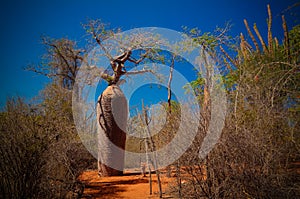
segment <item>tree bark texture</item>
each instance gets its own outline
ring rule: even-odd
[[[121,90],[118,86],[113,84],[107,87],[99,97],[97,105],[98,143],[98,171],[100,176],[117,176],[123,174],[124,164],[126,133],[125,133],[127,124],[128,110],[127,102],[126,98]]]

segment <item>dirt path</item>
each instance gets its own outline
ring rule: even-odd
[[[79,180],[85,184],[85,188],[84,193],[82,198],[84,199],[99,198],[103,199],[114,198],[119,199],[117,198],[124,199],[144,199],[149,198],[154,199],[159,198],[157,181],[155,173],[152,176],[153,181],[152,188],[153,193],[151,196],[149,193],[149,177],[143,177],[139,174],[128,174],[128,173],[123,176],[109,177],[100,177],[97,175],[97,171],[93,170],[91,171],[85,171],[80,175]],[[175,179],[171,178],[167,178],[163,176],[161,177],[163,192],[165,192],[167,188],[169,183],[173,183]],[[162,198],[173,198],[164,194]]]

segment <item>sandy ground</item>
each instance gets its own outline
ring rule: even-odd
[[[154,199],[159,198],[159,193],[158,189],[157,178],[155,174],[152,174],[153,183],[152,184],[152,195],[150,195],[149,180],[149,173],[145,178],[140,174],[125,173],[125,176],[107,177],[99,177],[96,170],[92,170],[90,171],[85,171],[80,175],[79,180],[85,184],[85,188],[84,193],[82,198],[85,199],[97,198],[106,199],[110,198],[123,199],[145,199],[149,198]],[[164,176],[161,176],[162,187],[163,193],[163,198],[173,198],[165,194],[169,183],[174,183],[175,179],[173,178],[168,178]]]

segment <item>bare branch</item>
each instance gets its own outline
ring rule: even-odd
[[[220,49],[221,51],[232,64],[236,67],[239,65],[237,63],[236,60],[232,59],[229,55],[223,48],[220,44]],[[232,69],[230,66],[229,70],[232,71]]]
[[[126,72],[126,75],[134,75],[148,73],[148,72],[154,74],[154,71],[149,69],[144,69],[142,70],[134,71],[130,71]]]
[[[140,59],[137,60],[131,57],[128,57],[128,61],[132,62],[136,64],[138,64],[144,60],[146,58],[150,51],[150,49],[147,49],[146,53],[142,54],[140,58]]]
[[[172,63],[171,61],[169,76],[168,85],[167,89],[168,87],[168,97],[167,101],[168,101],[169,114],[171,114],[171,97],[172,95],[171,84],[173,77],[173,72],[175,60],[175,55],[173,55],[172,58]]]

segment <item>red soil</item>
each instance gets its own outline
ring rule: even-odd
[[[82,198],[86,199],[95,198],[107,199],[110,198],[133,199],[144,199],[149,198],[153,199],[159,198],[159,193],[158,189],[157,178],[155,174],[152,174],[152,195],[150,195],[149,180],[149,173],[146,178],[139,174],[132,174],[127,172],[124,176],[104,177],[99,177],[96,170],[86,171],[79,176],[79,180],[85,184],[84,194]],[[161,178],[163,193],[165,192],[167,188],[169,183],[175,182],[175,178],[168,178],[162,175]],[[163,194],[163,198],[173,198],[166,195],[166,194]]]

